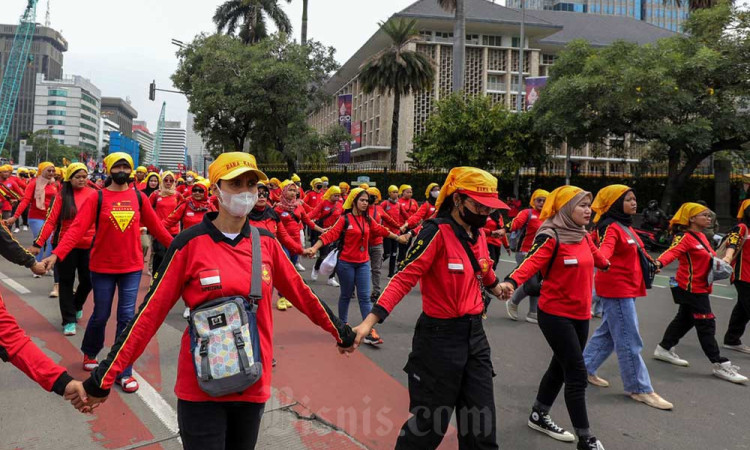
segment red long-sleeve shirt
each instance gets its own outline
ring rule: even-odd
[[[90,269],[95,272],[104,273],[127,273],[143,270],[143,256],[140,241],[140,225],[147,227],[150,233],[167,248],[173,239],[153,210],[143,194],[132,189],[121,191],[113,191],[104,188],[101,192],[102,197],[101,214],[96,218],[98,194],[89,198],[78,211],[76,218],[53,252],[62,261],[92,226],[97,226],[90,258]],[[140,210],[136,195],[144,196]]]
[[[170,195],[165,197],[161,195],[159,191],[154,191],[149,198],[149,201],[159,219],[163,221],[167,219],[169,216],[183,200],[182,196],[179,194]],[[170,226],[166,226],[166,227],[170,234],[174,236],[178,234],[180,230],[179,227],[179,222],[170,222]]]
[[[675,236],[669,249],[659,256],[658,260],[663,266],[667,266],[675,260],[679,260],[678,269],[675,278],[680,288],[693,293],[712,293],[712,286],[707,284],[707,278],[715,253],[702,233],[693,234],[687,232],[683,234]]]
[[[401,215],[402,223],[406,223],[410,217],[418,211],[419,207],[417,201],[412,198],[408,199],[403,198],[399,198],[399,202],[401,206]]]
[[[293,212],[290,212],[284,209],[278,204],[275,209],[288,233],[292,237],[300,236],[300,232],[302,228],[302,223],[311,228],[315,227],[314,222],[309,217],[304,208],[301,204],[298,204]]]
[[[326,245],[330,244],[338,240],[344,230],[346,216],[349,224],[344,236],[343,246],[339,255],[340,260],[352,263],[363,263],[369,261],[369,254],[368,250],[370,237],[371,233],[384,237],[390,234],[389,230],[362,215],[356,215],[348,213],[338,219],[331,229],[321,235],[319,239]]]
[[[638,250],[638,244],[643,248],[643,243],[635,232],[630,228],[635,240],[628,235],[617,223],[610,223],[601,234],[597,230],[597,237],[600,244],[599,251],[611,264],[608,271],[597,271],[595,277],[595,286],[597,295],[609,298],[632,298],[646,296],[646,287],[642,272]]]
[[[543,222],[539,218],[539,212],[532,208],[528,208],[518,213],[513,219],[506,229],[509,232],[517,231],[525,227],[525,234],[520,249],[521,252],[528,252],[531,248],[534,242],[536,233]]]
[[[740,253],[735,258],[732,264],[734,269],[731,280],[732,282],[737,281],[750,282],[750,239],[747,238],[749,232],[747,224],[740,223],[731,230],[727,236],[727,248],[731,248]]]
[[[205,213],[211,211],[211,206],[208,201],[201,202],[197,205],[191,198],[179,204],[163,221],[164,226],[171,232],[176,225],[179,229],[180,224],[183,231],[201,222]]]
[[[321,201],[324,193],[322,192],[317,192],[313,190],[308,191],[304,198],[304,203],[310,207],[314,209]]]
[[[509,243],[508,238],[506,233],[502,238],[492,237],[491,233],[496,230],[503,229],[504,227],[504,223],[501,215],[496,222],[492,217],[488,217],[487,221],[483,229],[484,229],[488,245],[493,245],[499,247],[503,246],[507,248],[509,247]]]
[[[523,261],[506,279],[519,286],[541,270],[544,276],[544,280],[539,301],[539,308],[550,314],[580,320],[588,320],[591,316],[592,282],[594,267],[606,270],[609,263],[587,235],[578,243],[570,244],[559,244],[557,255],[550,267],[549,261],[554,253],[556,239],[541,234],[536,240]]]
[[[386,227],[391,231],[395,233],[399,233],[399,229],[403,224],[404,222],[402,218],[401,204],[398,200],[394,202],[389,199],[380,203],[380,205],[385,213],[386,213],[396,222],[398,226],[392,227],[386,222]]]
[[[380,204],[371,206],[368,210],[370,217],[377,223],[384,226],[389,231],[394,227],[398,228],[398,224],[392,217],[385,213]],[[384,237],[374,233],[371,233],[368,246],[382,245]],[[398,230],[393,234],[400,234]]]
[[[321,228],[330,228],[343,213],[341,202],[332,202],[329,200],[323,200],[309,213],[309,218],[314,221],[319,222],[322,220]]]
[[[427,220],[404,262],[404,268],[393,277],[384,290],[371,311],[383,321],[409,291],[419,282],[422,298],[422,308],[425,314],[434,318],[447,319],[482,313],[484,306],[479,283],[469,257],[452,227],[448,220],[439,223]],[[498,281],[492,267],[484,233],[480,230],[474,241],[470,241],[461,228],[462,239],[466,239],[480,266],[482,283],[485,287],[494,287]]]
[[[275,189],[269,189],[269,203],[270,201],[272,205],[274,205],[279,202],[280,202],[281,195],[282,193],[282,189],[278,188]]]
[[[53,197],[59,192],[56,183],[53,181],[48,183],[45,187],[45,192],[44,209],[39,209],[36,204],[35,193],[37,178],[33,178],[26,189],[23,197],[14,215],[15,218],[19,218],[28,207],[28,219],[45,219],[48,209]]]
[[[275,210],[267,205],[261,212],[257,208],[252,211],[248,217],[250,224],[259,228],[266,229],[274,235],[284,248],[285,248],[293,254],[301,254],[303,249],[299,238],[292,238],[287,232]]]
[[[34,241],[35,246],[41,248],[56,229],[60,220],[63,200],[62,195],[53,198],[47,217],[39,234]],[[74,202],[76,207],[76,211],[80,211],[84,204],[89,198],[97,196],[97,190],[84,186],[82,189],[73,189]],[[93,224],[84,234],[80,240],[75,244],[75,248],[82,249],[90,249],[95,231]],[[55,239],[59,242],[68,230],[77,217],[75,215],[72,219],[62,220],[60,227],[59,235]]]
[[[426,220],[435,216],[436,210],[435,206],[428,201],[425,201],[419,208],[416,213],[415,213],[408,218],[407,223],[409,229],[412,229],[420,225],[422,221]]]
[[[20,201],[24,196],[24,189],[19,183],[19,179],[10,176],[9,178],[0,182],[2,189],[1,193],[3,199],[4,199],[1,211],[8,211],[12,210],[12,201]]]
[[[217,298],[238,295],[249,295],[251,282],[252,246],[249,225],[245,226],[238,237],[231,241],[211,223],[218,213],[208,213],[201,223],[180,234],[169,249],[165,259],[166,270],[151,286],[135,317],[117,339],[109,354],[84,384],[91,395],[106,395],[120,372],[139,357],[174,305],[181,298],[192,309]],[[257,312],[257,317],[263,372],[260,380],[241,393],[213,398],[200,389],[197,380],[188,331],[183,332],[178,362],[175,392],[179,399],[195,402],[214,401],[226,402],[235,401],[264,403],[270,398],[273,350],[273,287],[313,322],[332,335],[337,342],[348,346],[353,340],[353,334],[313,292],[304,282],[276,240],[269,232],[261,229],[262,277],[262,297]]]

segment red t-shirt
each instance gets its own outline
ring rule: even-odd
[[[687,232],[683,234],[675,236],[669,249],[659,256],[658,260],[665,267],[675,260],[679,261],[678,269],[675,277],[679,287],[689,292],[696,293],[712,293],[712,286],[708,285],[707,278],[715,253],[702,233],[694,233]]]
[[[740,223],[731,230],[727,236],[727,248],[735,249],[735,252],[740,252],[735,258],[733,262],[734,269],[731,281],[737,281],[750,282],[750,239],[747,238],[749,232],[747,225]]]
[[[149,198],[150,203],[157,215],[162,221],[166,220],[169,216],[183,200],[180,194],[176,194],[165,197],[160,195],[159,191],[154,191]],[[178,234],[180,230],[179,227],[179,222],[172,223],[166,229],[174,236]]]
[[[309,207],[314,209],[321,201],[324,193],[322,192],[316,192],[312,190],[308,191],[304,198],[304,203],[308,205]]]
[[[8,211],[12,210],[12,201],[20,201],[24,196],[24,189],[17,178],[11,176],[7,179],[1,182],[3,189],[0,193],[4,199],[3,205],[1,211]]]
[[[330,244],[338,240],[344,230],[345,222],[349,221],[345,232],[343,244],[339,257],[340,260],[352,263],[363,263],[369,261],[369,254],[368,250],[370,237],[371,233],[384,237],[388,236],[390,233],[387,229],[371,220],[367,220],[365,216],[348,213],[338,219],[331,229],[324,233],[320,238],[324,245]]]
[[[633,298],[646,296],[646,288],[641,268],[638,250],[638,244],[643,248],[643,243],[635,232],[630,228],[635,240],[628,235],[618,224],[612,223],[607,226],[602,234],[597,233],[597,237],[600,244],[599,250],[604,257],[610,261],[611,265],[608,271],[597,271],[595,277],[595,286],[597,295],[609,298]]]
[[[56,183],[53,181],[49,182],[45,187],[44,209],[39,209],[36,204],[35,193],[37,178],[33,178],[26,189],[23,197],[14,215],[17,218],[21,216],[24,211],[28,208],[28,219],[45,219],[47,214],[48,209],[53,197],[59,192]]]
[[[391,231],[395,233],[399,233],[399,228],[404,222],[402,218],[401,207],[401,203],[397,200],[394,202],[389,199],[385,200],[379,204],[384,212],[390,216],[399,226],[393,227],[385,223],[386,227]]]
[[[409,230],[418,226],[422,221],[426,220],[435,216],[436,210],[435,206],[428,201],[425,201],[419,208],[416,213],[415,213],[408,218],[407,222]]]
[[[321,227],[326,228],[330,228],[343,213],[341,202],[332,202],[329,200],[322,200],[309,214],[309,218],[314,221],[320,221],[322,218],[322,223]]]
[[[292,254],[301,254],[303,250],[298,234],[294,240],[288,233],[285,227],[281,224],[281,220],[275,210],[267,205],[262,211],[255,208],[248,217],[250,224],[256,227],[265,229],[273,234],[281,244],[287,250]]]
[[[295,211],[291,212],[284,209],[278,204],[275,209],[287,231],[290,236],[299,238],[303,223],[311,228],[316,227],[305,211],[304,207],[301,204],[296,206]]]
[[[401,218],[404,223],[408,221],[408,219],[418,211],[419,207],[418,203],[412,197],[411,199],[399,198],[399,202],[401,206]]]
[[[398,229],[398,225],[395,220],[385,213],[380,204],[372,205],[368,210],[370,217],[377,223],[384,226],[390,232],[392,228]],[[383,244],[384,237],[375,233],[371,233],[369,239],[369,246],[375,246]],[[399,230],[393,233],[399,235]]]
[[[504,224],[502,216],[500,216],[496,222],[492,217],[488,217],[487,221],[484,228],[485,234],[487,237],[487,243],[498,247],[503,246],[507,248],[509,245],[507,234],[505,234],[502,238],[492,237],[491,233],[496,230],[504,228]]]
[[[525,227],[524,237],[520,248],[520,252],[528,252],[531,248],[534,242],[536,233],[543,222],[539,218],[539,212],[532,208],[528,208],[518,213],[506,229],[511,232],[520,230]]]
[[[43,247],[48,238],[54,233],[60,221],[60,217],[62,210],[62,194],[53,199],[49,212],[42,228],[39,234],[35,239],[34,244],[39,248]],[[74,202],[76,206],[76,211],[80,211],[86,201],[91,197],[96,197],[97,191],[85,185],[82,189],[73,189]],[[75,244],[75,248],[82,249],[90,249],[95,231],[93,224],[85,233],[81,239]],[[55,238],[59,242],[77,218],[77,215],[71,219],[63,220],[60,229],[59,235]]]
[[[191,199],[181,202],[172,212],[171,212],[167,218],[163,219],[163,224],[171,232],[175,227],[179,228],[180,223],[183,231],[201,222],[205,213],[211,211],[212,207],[208,201],[201,202],[197,204]]]

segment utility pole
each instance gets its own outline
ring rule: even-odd
[[[524,110],[523,106],[524,102],[523,100],[524,84],[523,78],[524,74],[524,58],[525,36],[525,0],[520,0],[521,18],[520,33],[519,56],[519,69],[516,108],[519,113]]]

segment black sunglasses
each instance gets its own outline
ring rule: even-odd
[[[268,198],[269,194],[267,191],[263,191],[261,189],[258,193],[258,197]]]

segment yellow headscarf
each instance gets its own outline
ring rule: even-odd
[[[430,197],[430,193],[434,187],[440,187],[440,185],[436,183],[430,183],[427,187],[425,193],[425,198],[429,199]]]
[[[280,181],[278,178],[272,178],[269,180],[269,184],[274,184],[278,187],[276,188],[280,187],[281,182]]]
[[[708,209],[707,207],[697,203],[692,202],[688,202],[682,204],[678,210],[674,215],[670,221],[670,226],[679,225],[688,226],[690,218],[695,216]]]
[[[369,184],[367,183],[361,183],[359,186],[359,188],[364,189],[365,189],[365,190],[369,188]]]
[[[327,176],[323,176],[320,178],[322,183],[323,181],[324,183],[329,181],[329,180]]]
[[[344,211],[352,208],[354,199],[362,192],[366,191],[365,190],[361,188],[356,188],[352,189],[347,198],[343,206]]]
[[[398,186],[392,185],[390,187],[389,185],[388,191],[389,195],[391,192],[398,192],[399,190]]]
[[[296,173],[292,175],[291,180],[292,182],[296,183],[301,181],[300,177],[299,177]]]
[[[112,166],[119,161],[124,160],[128,163],[132,171],[134,165],[132,157],[128,154],[123,152],[116,152],[110,154],[104,158],[104,162],[107,174],[110,175]]]
[[[403,184],[399,187],[399,195],[402,195],[404,190],[408,189],[412,189],[413,188],[409,185]]]
[[[54,167],[53,163],[44,161],[40,163],[37,170],[37,173],[42,173],[46,168],[50,167]]]
[[[493,198],[492,203],[497,203],[497,206],[504,205],[498,198],[497,185],[498,181],[496,177],[485,171],[474,167],[456,167],[450,171],[441,189],[435,204],[435,208],[439,211],[440,207],[445,200],[456,191],[468,191],[478,193],[483,197],[487,197],[486,201]]]
[[[7,171],[12,172],[13,168],[11,165],[7,164],[6,165],[0,166],[0,172]],[[18,172],[21,173],[22,168],[19,168]]]
[[[543,189],[536,189],[533,193],[530,200],[530,206],[533,207],[535,206],[534,201],[539,197],[545,197],[545,198],[549,196],[549,192]]]
[[[744,217],[745,210],[750,206],[750,199],[746,199],[741,203],[737,216],[738,219],[743,219]]]
[[[142,166],[138,166],[135,171],[135,172],[146,173],[148,172],[146,167]]]
[[[314,189],[316,184],[321,184],[323,183],[321,179],[322,178],[314,178],[310,183],[311,188],[313,188]]]
[[[382,199],[382,197],[380,191],[375,187],[369,187],[369,188],[365,190],[367,191],[369,195],[372,195],[376,197],[378,204]]]
[[[347,190],[350,188],[349,184],[345,182],[341,182],[340,184],[339,182],[339,187],[343,194],[344,189],[348,189]]]
[[[331,195],[340,195],[341,193],[341,189],[337,186],[332,186],[327,189],[322,198],[325,200],[330,200]]]
[[[82,163],[71,163],[66,169],[64,176],[63,181],[70,181],[71,177],[79,170],[84,170],[88,175],[88,169],[86,165]]]
[[[583,189],[573,186],[561,186],[549,193],[539,217],[539,220],[543,221],[557,214],[564,205],[579,193]]]
[[[603,188],[598,192],[592,203],[591,208],[596,214],[593,220],[594,223],[598,223],[601,218],[620,197],[632,189],[628,186],[619,184],[614,184]]]
[[[293,184],[293,181],[288,179],[287,179],[282,182],[281,182],[279,187],[283,190],[284,188],[290,184]]]

